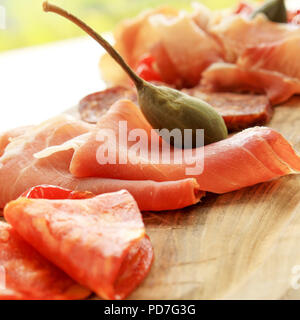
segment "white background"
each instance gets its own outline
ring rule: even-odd
[[[0,54],[0,132],[20,125],[35,124],[54,116],[77,104],[79,100],[88,94],[102,89],[106,86],[101,79],[98,65],[99,59],[103,51],[99,45],[92,39],[88,38],[77,39],[58,42],[47,45],[10,51]]]

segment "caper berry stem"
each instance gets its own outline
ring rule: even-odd
[[[62,16],[74,23],[84,31],[87,33],[101,45],[110,55],[123,69],[128,75],[135,84],[138,89],[144,86],[144,82],[129,66],[124,60],[118,52],[110,45],[108,41],[107,41],[94,30],[81,20],[75,16],[63,9],[55,5],[48,3],[46,0],[43,4],[43,10],[46,12],[52,12]]]

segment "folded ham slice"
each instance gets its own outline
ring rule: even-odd
[[[28,199],[23,197],[9,203],[4,210],[4,215],[6,219],[21,236],[46,258],[64,271],[77,282],[92,290],[99,296],[105,299],[123,299],[142,281],[149,271],[153,258],[153,251],[150,240],[146,235],[141,215],[134,199],[126,190],[115,193],[110,193],[87,199],[71,200]]]
[[[141,57],[150,50],[155,43],[157,43],[159,35],[155,31],[151,22],[150,18],[157,15],[162,15],[165,17],[173,17],[178,15],[178,10],[168,7],[162,7],[160,8],[146,11],[142,13],[135,18],[126,20],[119,25],[114,33],[115,43],[115,47],[120,53],[131,67],[135,68],[136,64]],[[125,73],[107,53],[101,57],[100,66],[102,78],[108,83],[116,85],[120,85],[128,84],[128,77]]]
[[[257,93],[265,93],[268,97],[272,105],[280,104],[296,94],[300,94],[300,79],[289,77],[277,72],[260,69],[242,68],[235,64],[223,63],[216,63],[207,68],[202,75],[201,83],[204,88],[210,91],[252,92]]]
[[[0,300],[51,300],[80,299],[88,297],[91,293],[91,291],[79,285],[70,278],[62,271],[43,257],[18,234],[15,229],[6,223],[0,221]]]
[[[211,65],[203,74],[202,82],[209,86],[212,90],[235,91],[246,91],[263,92],[267,94],[272,104],[278,104],[285,101],[293,95],[300,93],[300,70],[297,56],[300,48],[300,30],[299,26],[288,24],[273,23],[267,19],[262,15],[258,15],[255,19],[251,20],[238,14],[224,19],[218,24],[211,27],[210,31],[223,45],[227,62],[235,63],[235,65],[217,64]]]
[[[151,55],[154,59],[155,70],[163,81],[178,88],[192,88],[198,85],[201,80],[209,85],[212,90],[240,91],[260,93],[267,93],[273,104],[277,104],[285,101],[293,95],[299,93],[300,69],[297,55],[300,47],[300,26],[292,24],[274,23],[270,21],[262,14],[257,16],[253,19],[249,19],[248,14],[233,14],[229,11],[221,11],[211,12],[203,6],[197,4],[192,13],[157,10],[148,12],[120,25],[116,34],[116,47],[124,56],[126,61],[134,68],[143,55]],[[123,74],[114,63],[107,63],[106,55],[100,68],[108,75],[109,84],[119,84],[117,74]],[[221,62],[232,64],[232,66],[220,67]]]
[[[32,127],[30,126],[22,126],[24,127],[20,127],[12,129],[0,135],[0,157],[2,156],[4,152],[6,147],[12,140],[12,139],[17,137],[26,133],[26,131],[30,129]]]
[[[179,87],[191,87],[197,84],[201,76],[201,72],[213,62],[223,61],[223,53],[222,46],[212,37],[206,31],[206,26],[209,22],[210,16],[210,12],[197,8],[194,13],[179,12],[176,10],[166,7],[147,11],[133,19],[125,21],[118,26],[115,33],[115,47],[121,54],[129,65],[133,68],[135,68],[140,59],[146,54],[152,53],[155,58],[158,70],[164,82],[175,85]],[[101,59],[100,66],[104,80],[111,84],[118,85],[128,83],[128,78],[124,73],[108,55],[104,55]]]
[[[250,69],[260,69],[278,72],[283,74],[283,77],[287,76],[291,78],[297,78],[300,82],[300,66],[299,62],[300,42],[300,29],[298,35],[292,36],[275,43],[262,43],[257,46],[253,47],[247,48],[239,58],[237,62],[238,66],[239,66],[247,70]]]
[[[68,171],[73,154],[73,150],[62,151],[51,156],[46,159],[36,159],[33,155],[47,147],[61,144],[73,138],[94,130],[95,126],[79,121],[67,116],[63,115],[49,120],[35,127],[29,128],[20,134],[20,130],[10,132],[4,135],[5,137],[20,135],[6,146],[4,153],[0,159],[0,207],[3,207],[8,202],[15,199],[28,189],[37,185],[43,184],[56,185],[73,190],[78,190],[89,191],[95,194],[118,191],[124,189],[128,190],[135,198],[141,210],[151,210],[156,211],[178,209],[197,203],[205,193],[199,190],[198,185],[195,179],[189,178],[180,181],[154,182],[151,178],[142,181],[110,179],[96,177],[82,178],[76,178]]]
[[[150,157],[145,158],[140,154],[129,151],[134,144],[130,138],[126,144],[110,146],[110,152],[116,155],[116,163],[112,164],[101,158],[101,149],[104,143],[100,138],[106,132],[113,132],[118,138],[120,121],[126,121],[129,133],[131,128],[143,129],[148,135],[148,146],[143,146],[148,149],[154,136],[150,136],[151,128],[138,107],[131,102],[124,100],[114,104],[106,115],[102,117],[98,123],[98,130],[82,137],[73,142],[69,142],[64,145],[46,149],[35,156],[47,158],[60,150],[74,149],[74,143],[76,147],[70,166],[70,171],[77,177],[95,176],[120,179],[131,179],[138,180],[151,179],[159,181],[177,180],[187,178],[187,170],[195,161],[196,154],[204,154],[204,171],[200,174],[190,175],[197,180],[200,190],[218,193],[228,192],[293,173],[300,172],[300,159],[291,146],[278,132],[266,127],[256,127],[245,130],[229,138],[189,152],[181,164],[176,163],[173,157],[175,149],[171,150],[170,164],[158,163],[153,163]],[[124,164],[124,158],[128,159]]]
[[[299,26],[288,24],[274,23],[270,21],[263,15],[258,15],[252,20],[249,19],[240,15],[230,15],[221,20],[218,24],[214,24],[209,30],[214,36],[224,47],[226,54],[226,62],[236,62],[239,56],[241,56],[247,49],[266,45],[279,44],[283,41],[291,37],[298,36],[300,35],[300,30]]]
[[[176,72],[176,77],[180,79],[182,83],[178,83],[177,78],[173,79],[173,83],[181,87],[192,87],[198,84],[201,77],[201,73],[212,63],[223,61],[223,54],[222,47],[208,34],[187,14],[182,14],[177,17],[167,19],[163,16],[157,16],[152,18],[152,22],[159,35],[159,37],[156,45],[161,46],[160,51],[154,49],[154,53],[160,74],[164,80],[170,83],[170,76],[164,74],[171,72],[167,69],[171,68]],[[169,61],[169,68],[166,65],[166,57]]]

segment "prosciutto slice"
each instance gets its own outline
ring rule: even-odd
[[[199,190],[198,185],[195,179],[189,178],[178,181],[154,182],[150,177],[146,180],[135,181],[131,179],[129,180],[108,179],[100,177],[77,178],[72,175],[69,170],[70,163],[73,155],[73,150],[62,151],[44,159],[36,159],[33,155],[47,147],[55,145],[59,145],[75,137],[91,133],[95,128],[94,124],[93,126],[63,115],[47,121],[35,127],[29,128],[22,135],[19,131],[4,134],[4,136],[20,135],[14,138],[6,147],[4,153],[0,159],[0,207],[3,207],[8,202],[15,199],[28,189],[37,185],[43,184],[56,185],[73,190],[78,190],[89,191],[95,194],[118,191],[124,189],[128,190],[135,198],[141,210],[151,210],[156,211],[178,209],[197,203],[205,193]]]
[[[299,62],[300,42],[300,30],[298,36],[289,37],[279,42],[268,44],[261,43],[259,46],[247,48],[239,58],[237,64],[241,67],[245,69],[260,69],[278,72],[283,74],[283,77],[286,76],[300,80],[300,66]]]
[[[268,97],[272,105],[279,104],[287,100],[294,95],[300,93],[300,80],[286,76],[277,72],[260,69],[241,68],[235,64],[221,63],[216,63],[207,68],[203,74],[201,83],[203,87],[210,91],[223,91],[246,92],[265,93]]]
[[[32,127],[30,126],[22,126],[24,127],[20,127],[7,131],[0,135],[0,157],[2,156],[4,152],[6,147],[12,140],[12,139],[17,137],[26,133],[26,131],[30,129]]]
[[[180,78],[181,82],[181,87],[192,87],[198,84],[202,73],[211,63],[223,61],[223,54],[222,47],[208,34],[187,14],[182,14],[177,17],[168,19],[162,16],[153,17],[151,21],[159,34],[160,39],[156,45],[161,46],[160,51],[154,51],[155,58],[161,75],[163,79],[170,79],[169,75],[164,74],[170,71],[166,67],[166,57],[168,57],[170,66],[176,72],[176,76]]]
[[[15,229],[5,222],[0,222],[0,300],[48,300],[83,299],[87,297],[91,294],[90,290],[83,287],[75,282],[62,271],[43,257],[18,234]]]
[[[270,21],[263,15],[259,15],[252,20],[251,20],[240,15],[232,15],[224,18],[217,24],[211,26],[210,31],[214,36],[224,47],[226,54],[226,62],[236,62],[239,57],[249,48],[259,48],[261,45],[266,46],[277,44],[277,45],[289,38],[300,35],[300,29],[297,25],[274,23]]]
[[[151,49],[154,44],[158,41],[159,37],[151,22],[151,17],[159,15],[166,17],[176,17],[178,14],[178,10],[168,7],[162,7],[160,8],[146,11],[142,13],[135,18],[125,20],[119,25],[114,33],[115,43],[115,47],[130,66],[134,68],[141,57]],[[128,77],[125,73],[107,53],[101,57],[99,65],[101,70],[102,78],[107,82],[111,84],[120,85],[128,84]]]
[[[106,115],[102,117],[98,123],[98,130],[80,138],[75,144],[77,145],[70,166],[71,173],[78,177],[96,176],[119,179],[132,179],[137,180],[152,179],[156,181],[180,180],[188,177],[187,173],[197,154],[204,154],[204,164],[203,173],[191,175],[197,180],[200,190],[221,193],[228,192],[293,173],[300,173],[300,159],[291,146],[278,132],[266,127],[256,127],[245,130],[227,139],[206,146],[188,153],[181,164],[176,163],[172,157],[169,165],[162,162],[154,164],[148,156],[147,160],[139,154],[129,151],[134,143],[130,138],[126,144],[118,144],[115,150],[113,145],[109,151],[117,155],[116,163],[112,164],[101,158],[99,151],[103,146],[100,136],[106,132],[113,132],[118,138],[120,121],[126,121],[129,133],[131,128],[143,129],[148,135],[148,146],[144,146],[144,152],[151,143],[150,136],[151,128],[143,116],[139,108],[131,102],[124,100],[114,104]],[[73,148],[73,143],[68,142],[64,145],[50,148],[36,155],[38,157],[47,157],[59,150]],[[128,161],[124,164],[119,160],[124,158]],[[175,149],[172,149],[170,155],[175,155]]]
[[[223,61],[223,53],[222,46],[212,37],[206,31],[206,26],[209,22],[210,13],[198,8],[192,13],[179,12],[170,8],[161,8],[156,10],[149,10],[133,19],[125,21],[119,25],[115,33],[116,48],[131,67],[135,68],[140,59],[146,54],[151,53],[155,57],[159,73],[165,82],[181,87],[190,87],[196,85],[201,77],[202,71],[213,62]],[[104,55],[101,59],[100,66],[103,78],[110,84],[118,85],[128,83],[128,78],[108,55]]]
[[[116,47],[134,69],[144,55],[150,55],[154,60],[153,67],[163,81],[180,89],[185,88],[193,88],[198,85],[201,80],[207,83],[212,90],[240,91],[260,93],[267,93],[273,104],[277,104],[285,101],[293,95],[299,93],[300,71],[298,55],[300,44],[300,25],[288,23],[275,23],[269,20],[262,14],[258,15],[253,19],[249,19],[248,13],[252,11],[249,6],[242,4],[235,15],[229,11],[217,11],[213,12],[201,5],[196,5],[191,13],[166,10],[149,11],[135,18],[120,25],[116,33]],[[111,84],[120,84],[119,78],[122,73],[114,63],[108,62],[106,55],[101,64],[101,69],[108,75],[106,79]],[[235,68],[224,65],[220,68],[222,62],[230,64]]]
[[[23,197],[9,203],[4,210],[4,215],[6,219],[21,236],[46,258],[65,272],[73,279],[91,290],[104,299],[123,299],[142,281],[149,271],[153,258],[153,251],[150,240],[146,235],[142,218],[135,200],[128,192],[123,190],[119,192],[106,194],[87,199],[69,200],[30,199]]]

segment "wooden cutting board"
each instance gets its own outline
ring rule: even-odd
[[[296,284],[298,279],[300,285],[300,176],[294,175],[222,195],[209,194],[200,204],[182,210],[160,213],[144,213],[143,215],[147,230],[154,247],[155,261],[148,277],[142,284],[129,298],[134,299],[300,299],[300,290],[293,289],[292,283]],[[279,131],[300,151],[300,98],[294,98],[284,105],[276,108],[274,116],[269,126]]]
[[[149,275],[129,299],[300,299],[300,288],[296,290],[295,284],[300,283],[300,176],[294,175],[222,195],[208,194],[200,204],[181,210],[158,213],[147,212],[142,215],[154,248],[155,260]],[[286,104],[276,108],[274,116],[269,126],[279,131],[300,151],[300,98],[294,98]],[[70,113],[76,114],[73,109]]]

